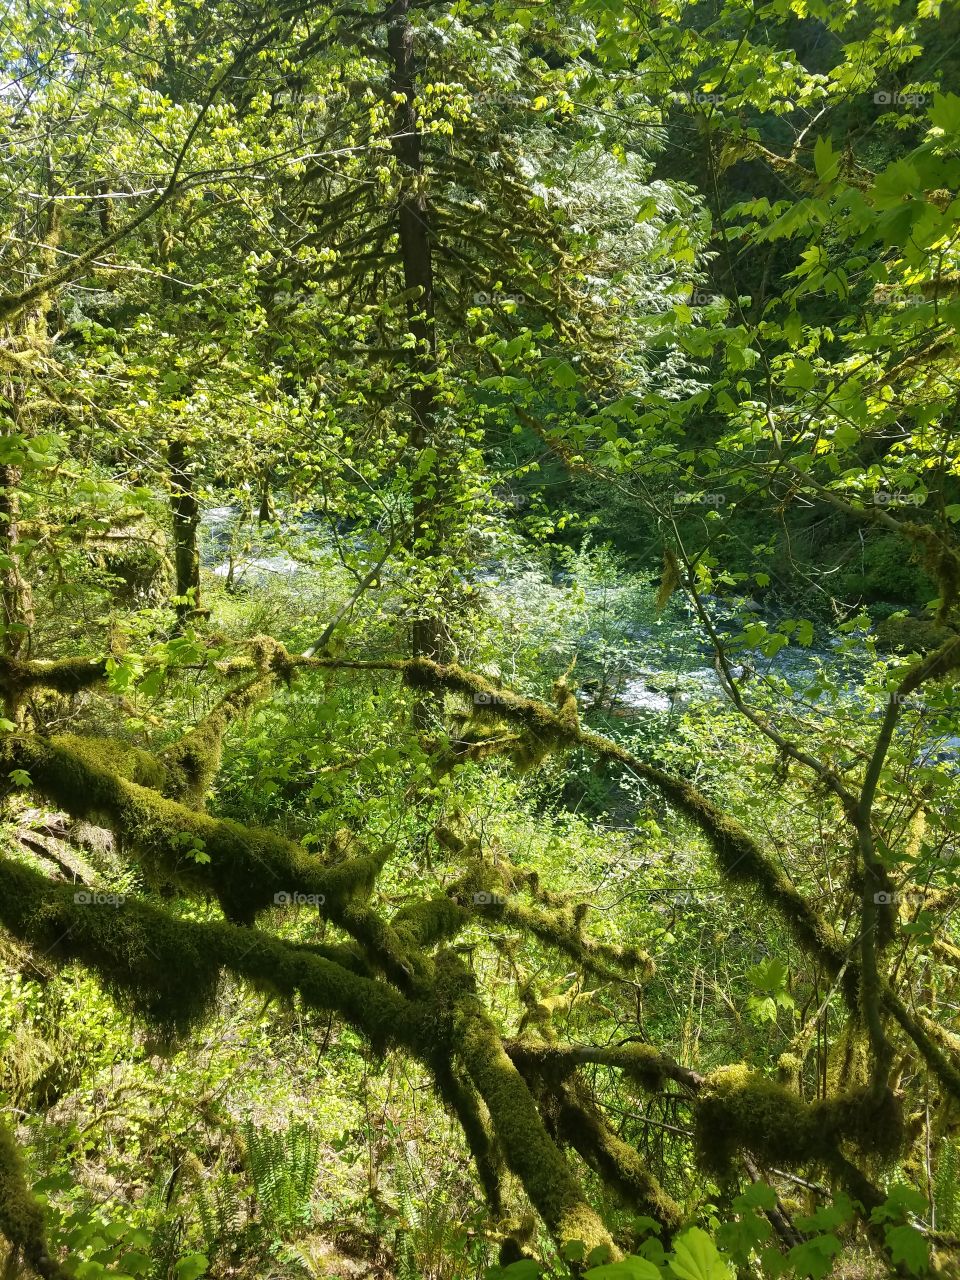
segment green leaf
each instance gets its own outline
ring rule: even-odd
[[[635,1235],[658,1234],[663,1230],[662,1225],[655,1220],[648,1216],[640,1215],[631,1220],[631,1229]]]
[[[660,1270],[650,1261],[632,1255],[620,1261],[591,1268],[584,1273],[587,1280],[662,1280]]]
[[[798,1276],[811,1277],[815,1280],[821,1280],[831,1272],[834,1257],[840,1252],[842,1247],[837,1237],[832,1234],[824,1234],[807,1241],[789,1251],[788,1258]]]
[[[853,1203],[846,1194],[838,1192],[831,1204],[821,1206],[812,1215],[798,1216],[793,1221],[802,1232],[831,1231],[852,1221],[855,1213]]]
[[[179,1260],[175,1265],[174,1274],[177,1280],[195,1280],[206,1273],[209,1264],[206,1256],[198,1253],[191,1253]]]
[[[910,1214],[921,1215],[927,1211],[927,1198],[914,1187],[904,1183],[898,1183],[889,1189],[886,1201],[872,1210],[870,1217],[871,1222],[878,1223],[893,1221],[901,1221]]]
[[[733,1274],[732,1269],[722,1257],[712,1239],[701,1228],[693,1227],[675,1239],[674,1246],[674,1255],[669,1264],[671,1271],[682,1280],[732,1280]]]
[[[890,1250],[892,1261],[896,1264],[902,1264],[914,1275],[923,1275],[930,1269],[928,1242],[922,1233],[913,1226],[907,1224],[888,1227],[885,1234],[886,1243]]]
[[[837,175],[839,164],[839,157],[834,151],[830,137],[819,137],[814,148],[814,166],[818,176],[825,182],[833,181]]]
[[[942,94],[935,92],[933,105],[929,108],[928,113],[932,123],[948,134],[955,134],[960,133],[960,96],[953,93]]]
[[[766,1183],[758,1181],[750,1185],[734,1202],[735,1206],[738,1210],[743,1207],[767,1209],[774,1209],[777,1204],[777,1192]]]
[[[916,168],[907,160],[897,160],[877,176],[871,193],[878,208],[885,209],[899,204],[905,196],[918,197],[922,195],[922,183]]]
[[[523,1259],[509,1264],[501,1269],[500,1274],[504,1277],[510,1277],[510,1280],[538,1280],[541,1275],[541,1267],[537,1262],[531,1259]]]

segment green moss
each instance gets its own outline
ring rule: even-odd
[[[112,828],[122,845],[136,854],[147,877],[156,884],[175,883],[186,891],[214,893],[230,919],[250,923],[260,911],[273,906],[276,894],[297,892],[325,897],[323,913],[339,919],[349,902],[369,896],[390,849],[327,867],[297,844],[269,831],[209,816],[160,795],[156,790],[127,779],[129,774],[157,765],[150,756],[100,740],[65,737],[51,739],[21,738],[4,742],[3,751],[8,768],[25,768],[37,790],[73,816]]]
[[[168,796],[196,808],[201,807],[221,765],[223,738],[232,721],[255,705],[269,690],[273,682],[272,675],[258,678],[230,691],[202,721],[162,754],[168,777],[164,791]]]
[[[46,1241],[43,1208],[33,1195],[28,1184],[26,1167],[20,1149],[12,1132],[4,1120],[0,1120],[0,1231],[15,1249],[19,1249],[37,1272],[47,1280],[67,1280],[66,1274],[55,1259],[50,1256]]]
[[[61,964],[79,962],[96,973],[116,998],[168,1031],[182,1032],[204,1017],[213,1005],[221,971],[226,969],[261,990],[291,996],[298,991],[308,1007],[340,1013],[378,1048],[391,1044],[422,1045],[423,1036],[417,1010],[383,981],[366,978],[307,947],[295,945],[262,932],[221,922],[200,923],[179,918],[147,903],[129,898],[119,905],[76,903],[74,886],[55,884],[23,864],[0,858],[0,922],[16,937]]]
[[[168,783],[167,771],[163,763],[149,751],[113,738],[97,738],[72,735],[62,735],[52,740],[77,756],[79,760],[93,769],[107,772],[142,786],[161,791]]]
[[[403,908],[395,914],[391,922],[398,935],[421,947],[430,947],[441,941],[454,937],[470,922],[471,913],[458,902],[447,896],[438,896]]]
[[[882,652],[904,651],[924,654],[940,647],[953,637],[951,631],[927,619],[911,617],[896,618],[892,617],[883,620],[876,626],[877,648]]]
[[[644,1164],[638,1152],[610,1129],[583,1090],[575,1086],[564,1086],[559,1093],[558,1127],[561,1138],[576,1150],[607,1186],[613,1189],[626,1206],[641,1214],[653,1217],[670,1236],[682,1225],[682,1208],[662,1188]]]
[[[52,661],[20,661],[14,658],[0,656],[0,688],[14,692],[23,692],[31,688],[41,687],[66,695],[75,694],[102,681],[106,674],[106,660],[81,657],[60,659]]]
[[[588,1203],[570,1167],[544,1127],[531,1092],[505,1052],[499,1036],[475,999],[460,1000],[453,1017],[457,1048],[471,1078],[488,1109],[496,1137],[508,1165],[520,1179],[533,1204],[559,1244],[579,1239],[590,1249],[605,1245],[614,1252],[612,1241],[598,1215]]]
[[[218,986],[220,965],[203,947],[195,928],[167,913],[151,911],[129,900],[99,903],[75,900],[84,893],[69,886],[55,885],[26,867],[4,860],[0,864],[4,892],[0,918],[16,937],[29,942],[59,963],[78,962],[95,972],[118,1002],[133,1008],[156,1025],[180,1034],[203,1019],[213,1006]]]
[[[435,1076],[438,1092],[451,1109],[459,1122],[474,1160],[489,1211],[496,1220],[503,1213],[503,1181],[506,1171],[501,1154],[494,1140],[493,1134],[475,1089],[458,1075],[447,1062],[436,1067]]]
[[[608,980],[630,972],[645,980],[653,976],[655,969],[652,959],[641,949],[633,947],[624,948],[584,936],[581,932],[582,917],[578,920],[576,906],[570,906],[549,911],[530,908],[509,897],[503,904],[501,913],[503,920],[534,935],[547,945],[568,956],[582,966],[585,971]]]
[[[508,1054],[527,1078],[532,1074],[550,1081],[562,1081],[587,1064],[603,1065],[620,1070],[637,1085],[650,1092],[660,1092],[671,1079],[691,1090],[699,1090],[704,1078],[690,1069],[681,1066],[668,1056],[660,1053],[652,1046],[640,1043],[601,1047],[544,1045],[526,1041],[515,1041],[507,1045]]]
[[[751,1152],[768,1164],[796,1167],[805,1164],[832,1165],[843,1142],[862,1153],[892,1158],[902,1149],[903,1125],[899,1104],[890,1090],[861,1089],[836,1098],[807,1104],[781,1084],[758,1075],[743,1065],[719,1069],[707,1078],[695,1106],[695,1141],[706,1170],[719,1175],[729,1172],[739,1152]]]

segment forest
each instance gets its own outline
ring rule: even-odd
[[[952,0],[67,0],[4,0],[0,96],[0,1280],[862,1280],[960,1276],[960,6]]]

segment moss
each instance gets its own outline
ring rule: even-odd
[[[160,791],[167,785],[168,779],[167,771],[163,763],[149,751],[113,738],[98,738],[73,735],[62,735],[52,740],[67,750],[77,755],[79,760],[94,769],[107,772],[139,785]],[[81,779],[76,785],[82,785]]]
[[[683,1214],[680,1205],[665,1192],[644,1164],[638,1152],[610,1129],[582,1088],[567,1086],[562,1088],[559,1095],[558,1128],[561,1138],[576,1150],[607,1186],[613,1189],[624,1204],[638,1213],[653,1217],[670,1236],[682,1225]]]
[[[497,688],[487,680],[467,671],[455,664],[444,666],[422,657],[404,665],[404,680],[413,687],[440,693],[450,688],[471,700],[474,715],[478,720],[497,719],[519,724],[525,731],[527,740],[526,751],[537,752],[564,746],[578,738],[579,731],[575,724],[563,719],[543,703]]]
[[[33,1195],[28,1184],[26,1167],[20,1149],[12,1132],[4,1120],[0,1120],[0,1231],[15,1249],[20,1249],[33,1268],[47,1280],[67,1280],[66,1273],[49,1253],[46,1241],[43,1208]]]
[[[471,913],[458,902],[446,896],[438,896],[403,908],[395,914],[391,922],[397,933],[411,943],[424,947],[430,947],[441,941],[454,937],[470,922]]]
[[[631,947],[624,948],[582,936],[575,906],[551,911],[532,909],[509,897],[503,905],[501,914],[504,920],[538,937],[542,942],[575,960],[587,972],[606,979],[615,979],[625,973],[633,973],[645,980],[653,976],[655,969],[652,959],[642,949]]]
[[[454,1113],[460,1124],[475,1163],[488,1208],[494,1218],[499,1218],[503,1211],[503,1181],[506,1171],[502,1156],[494,1141],[493,1134],[475,1089],[458,1075],[448,1063],[442,1063],[434,1070],[438,1092]]]
[[[876,628],[877,648],[882,652],[904,651],[925,654],[939,648],[952,638],[952,632],[927,619],[912,617],[897,618],[891,617],[879,622]]]
[[[162,759],[167,771],[167,781],[163,791],[169,796],[193,807],[200,808],[221,766],[223,738],[231,722],[255,705],[270,689],[274,679],[271,675],[258,678],[228,692],[211,712],[195,727],[162,753]]]
[[[4,894],[0,917],[14,935],[30,943],[59,963],[77,962],[94,971],[118,1002],[135,1010],[156,1025],[179,1034],[199,1022],[212,1009],[218,986],[220,966],[203,948],[200,935],[168,912],[149,912],[128,900],[101,903],[77,901],[78,892],[71,886],[56,886],[26,867],[4,860],[0,865]]]
[[[719,1176],[729,1172],[739,1152],[748,1151],[769,1164],[793,1167],[805,1164],[832,1165],[839,1153],[840,1143],[848,1143],[860,1153],[892,1158],[900,1151],[903,1139],[903,1123],[899,1104],[890,1090],[859,1089],[833,1099],[806,1104],[782,1084],[764,1078],[743,1065],[719,1069],[707,1078],[695,1107],[695,1141],[706,1170]]]
[[[381,980],[366,978],[307,947],[295,945],[262,932],[221,922],[202,923],[181,919],[160,908],[131,898],[116,906],[75,903],[73,886],[55,884],[23,864],[0,858],[0,921],[16,938],[42,951],[59,964],[78,962],[95,972],[122,1004],[129,1005],[167,1031],[183,1031],[205,1016],[214,1003],[220,972],[226,968],[257,988],[291,997],[297,991],[311,1008],[341,1013],[378,1048],[391,1044],[420,1045],[423,1037],[416,1008]]]
[[[496,1031],[476,1001],[467,997],[459,1002],[453,1017],[457,1049],[480,1096],[487,1106],[498,1142],[509,1167],[519,1177],[532,1202],[558,1243],[581,1240],[589,1250],[603,1245],[615,1252],[608,1232],[586,1198],[566,1160],[545,1129],[530,1090],[507,1055]]]
[[[260,911],[273,906],[276,894],[297,892],[325,897],[324,913],[339,920],[349,902],[368,896],[388,855],[389,848],[327,868],[297,844],[269,831],[203,815],[123,776],[146,767],[153,757],[98,740],[67,737],[50,739],[21,738],[4,743],[7,766],[25,768],[37,790],[73,816],[112,828],[123,845],[137,854],[143,871],[155,884],[174,883],[188,892],[213,892],[230,919],[250,923]]]
[[[660,1092],[670,1080],[694,1091],[701,1087],[704,1078],[696,1072],[681,1066],[671,1058],[647,1044],[635,1043],[602,1047],[541,1045],[518,1040],[506,1046],[509,1055],[526,1077],[531,1073],[548,1080],[559,1081],[568,1077],[586,1064],[604,1065],[620,1070],[637,1085],[650,1092]]]
[[[23,692],[31,688],[41,687],[66,695],[73,695],[100,682],[106,677],[106,660],[81,657],[60,659],[52,661],[22,661],[9,657],[0,657],[0,688],[16,692]]]
[[[254,664],[258,670],[265,674],[269,673],[279,678],[289,686],[298,668],[299,660],[287,650],[282,643],[267,635],[259,635],[248,642]]]

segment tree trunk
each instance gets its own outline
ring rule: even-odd
[[[414,480],[411,549],[415,558],[426,559],[438,552],[439,540],[433,517],[440,488],[440,450],[437,438],[435,378],[437,370],[431,218],[430,206],[422,187],[422,143],[414,104],[417,78],[414,30],[409,18],[412,0],[393,0],[386,10],[389,54],[392,66],[390,87],[396,101],[392,150],[399,163],[404,186],[398,207],[398,228],[405,290],[413,291],[407,305],[408,328],[417,342],[408,359],[413,380],[409,404],[411,418],[409,440],[412,452],[418,455],[431,443],[437,451],[437,460],[425,475]],[[447,648],[442,620],[429,615],[414,622],[412,642],[413,654],[443,660]]]
[[[200,562],[198,540],[200,509],[193,488],[186,446],[182,440],[172,440],[168,449],[168,458],[173,524],[176,612],[181,623],[187,616],[202,613],[200,590]]]
[[[7,656],[17,658],[25,656],[29,647],[30,631],[34,622],[32,591],[29,583],[22,573],[18,549],[20,540],[19,528],[21,471],[19,467],[7,464],[0,466],[0,547],[5,563],[0,575],[4,630],[3,649]]]

